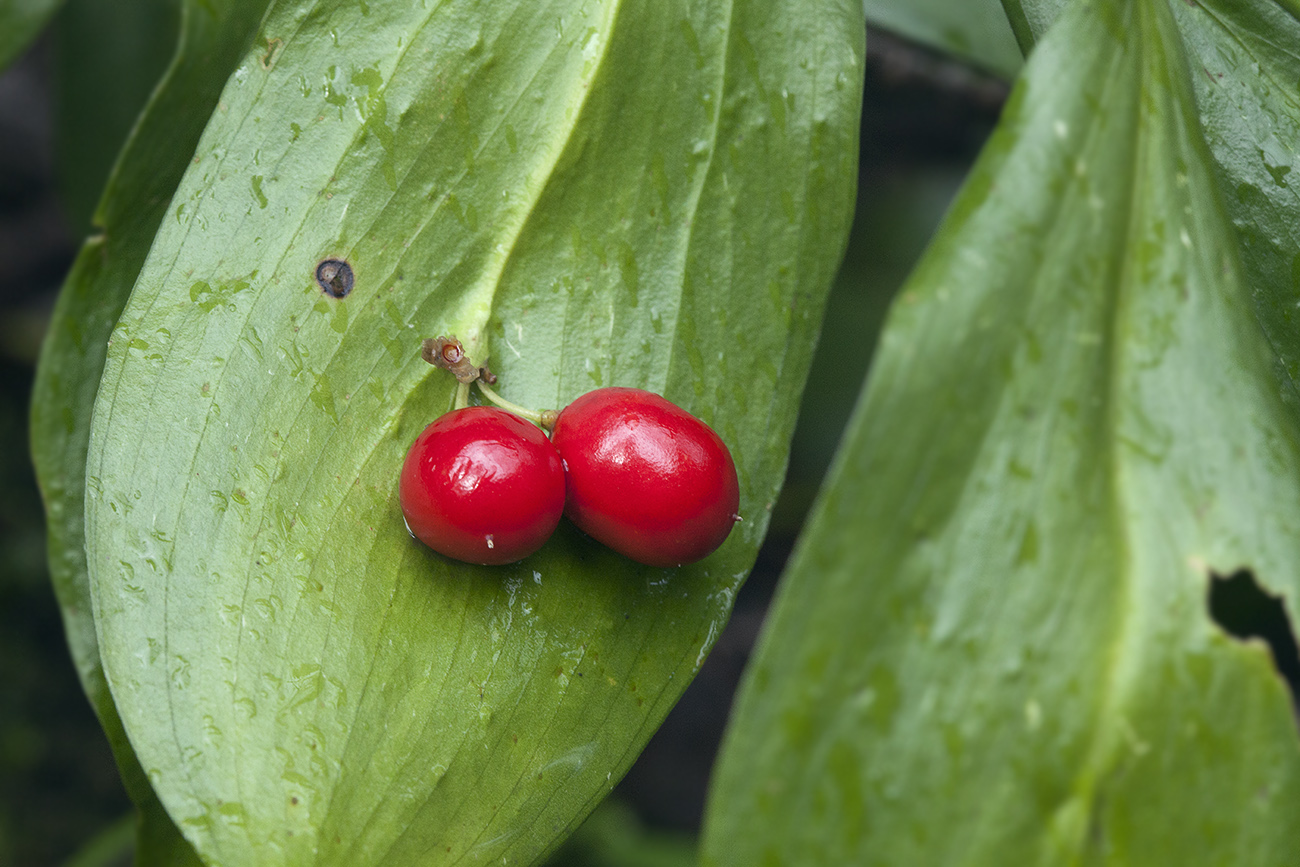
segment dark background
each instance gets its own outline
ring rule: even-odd
[[[736,687],[762,623],[763,615],[855,401],[889,300],[919,255],[996,118],[1007,89],[1001,82],[902,41],[873,31],[869,39],[857,214],[846,258],[836,284],[797,430],[787,482],[753,575],[738,598],[734,615],[703,669],[604,809],[557,855],[556,862],[627,867],[689,863],[691,840],[698,829],[710,771]],[[109,851],[129,838],[130,804],[121,786],[112,757],[71,665],[46,568],[41,506],[28,455],[27,410],[36,356],[55,295],[76,250],[92,204],[81,190],[97,188],[117,145],[89,149],[60,135],[58,68],[61,46],[48,36],[0,77],[0,441],[0,865],[61,865],[97,838]],[[128,130],[109,113],[97,130],[104,143],[120,142]],[[129,99],[144,100],[150,81],[133,80],[119,88]],[[69,153],[100,155],[77,163],[75,184],[68,179]],[[130,863],[128,854],[105,862],[91,848],[84,863]]]

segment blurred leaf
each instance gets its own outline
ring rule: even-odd
[[[1013,77],[1022,65],[1023,59],[999,0],[864,0],[865,15],[869,23],[895,32],[907,38],[962,58],[982,68],[1007,78]]]
[[[63,867],[117,867],[128,862],[134,844],[136,819],[135,815],[127,815],[107,827],[64,863]]]
[[[28,46],[58,9],[62,0],[0,0],[0,69],[5,68],[17,58]]]
[[[801,403],[785,483],[775,509],[769,535],[783,533],[793,539],[802,528],[840,442],[870,362],[888,307],[936,230],[970,166],[937,166],[928,162],[915,165],[890,165],[874,177],[860,180],[858,202],[846,254],[829,297],[819,340]]]
[[[1027,55],[1037,42],[1060,16],[1067,7],[1071,0],[1001,0],[1005,12],[1022,52]]]
[[[856,158],[863,29],[859,3],[630,5],[558,2],[486,4],[274,3],[257,45],[233,74],[114,333],[96,406],[87,480],[87,550],[104,667],[130,737],[162,800],[206,861],[215,864],[435,864],[467,859],[529,863],[541,857],[610,790],[698,668],[755,556],[778,487],[819,314],[848,230]],[[395,500],[395,476],[409,441],[451,403],[452,383],[417,358],[420,337],[453,331],[498,373],[508,399],[552,407],[598,385],[635,384],[661,391],[711,421],[737,454],[745,521],[718,553],[692,568],[656,570],[634,565],[566,528],[540,553],[515,567],[475,568],[443,560],[410,541]],[[344,300],[323,296],[312,278],[322,257],[346,258],[357,279]]]
[[[1264,646],[1229,639],[1209,618],[1206,593],[1213,578],[1248,568],[1267,590],[1293,601],[1300,590],[1300,447],[1295,416],[1277,396],[1270,349],[1255,319],[1198,121],[1189,68],[1168,6],[1110,0],[1075,4],[1034,53],[998,128],[941,232],[891,313],[866,392],[811,526],[798,548],[740,700],[717,776],[704,839],[704,864],[1286,864],[1297,853],[1295,806],[1300,800],[1300,741],[1289,695]]]
[[[694,867],[696,843],[693,836],[679,832],[651,830],[642,825],[631,808],[612,797],[602,803],[546,863],[551,867]]]
[[[74,660],[88,696],[110,740],[129,793],[141,811],[137,863],[172,865],[194,860],[157,801],[129,745],[103,675],[92,612],[85,557],[83,523],[85,463],[92,405],[102,371],[109,334],[135,281],[171,195],[189,162],[206,120],[216,104],[225,75],[243,54],[266,0],[195,0],[187,3],[181,42],[173,64],[123,152],[100,205],[98,221],[105,232],[86,240],[60,295],[43,349],[34,390],[31,421],[33,456],[47,510],[50,567]]]
[[[68,0],[57,20],[57,81],[58,173],[64,204],[77,230],[85,230],[121,147],[162,74],[166,71],[176,51],[180,6],[179,0],[133,0],[108,4],[102,0]],[[209,71],[222,82],[219,68]]]

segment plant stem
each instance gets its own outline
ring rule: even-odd
[[[458,410],[468,407],[469,403],[470,384],[466,382],[459,382],[457,386],[454,405],[454,409]]]
[[[541,411],[531,410],[513,403],[501,397],[483,381],[479,380],[477,384],[483,395],[491,402],[505,410],[528,420],[541,427],[549,428],[547,422],[549,413],[553,424],[554,411]]]

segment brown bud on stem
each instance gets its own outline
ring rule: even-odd
[[[462,343],[453,336],[430,338],[422,342],[421,355],[425,361],[437,367],[450,371],[460,383],[468,384],[478,380],[486,369],[474,366],[466,357]]]

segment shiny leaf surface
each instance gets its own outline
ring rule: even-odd
[[[1238,234],[1246,277],[1256,302],[1257,313],[1279,359],[1280,388],[1291,393],[1300,382],[1300,317],[1295,316],[1300,295],[1300,198],[1296,173],[1300,166],[1300,6],[1260,0],[1245,2],[1205,2],[1190,8],[1173,7],[1187,48],[1204,73],[1193,78],[1227,211]]]
[[[62,289],[42,351],[32,402],[31,429],[33,457],[46,507],[50,570],[73,657],[83,685],[112,746],[128,792],[140,810],[136,854],[138,865],[174,865],[198,862],[158,802],[134,754],[105,681],[93,619],[84,545],[84,479],[93,401],[104,365],[107,340],[142,266],[169,199],[190,160],[206,120],[216,103],[224,77],[218,70],[231,68],[243,53],[266,0],[225,0],[188,4],[178,50],[166,76],[121,155],[101,201],[96,220],[103,231],[86,240]]]
[[[1111,0],[1073,5],[1035,49],[994,136],[940,232],[891,313],[864,397],[811,526],[797,551],[741,699],[719,770],[704,842],[704,864],[1285,864],[1297,851],[1294,811],[1300,795],[1300,742],[1292,699],[1262,643],[1233,640],[1212,621],[1206,601],[1213,582],[1244,571],[1291,606],[1300,592],[1300,429],[1274,378],[1275,355],[1258,324],[1193,98],[1192,72],[1169,6]]]
[[[252,50],[233,73],[112,337],[95,411],[87,477],[87,551],[104,667],[127,732],[160,799],[205,860],[215,864],[432,864],[485,859],[534,862],[584,816],[620,776],[703,660],[755,555],[779,481],[819,313],[846,234],[852,199],[862,67],[862,19],[858,3],[641,5],[620,3],[375,4],[273,3]],[[745,521],[715,556],[678,571],[638,567],[566,528],[536,555],[513,567],[475,568],[438,558],[409,539],[396,504],[396,474],[410,440],[451,403],[452,381],[419,360],[419,339],[451,331],[477,361],[490,361],[508,399],[553,407],[601,384],[637,385],[659,391],[711,422],[738,457]],[[324,295],[313,277],[325,259],[346,261],[356,281],[346,298]]]

